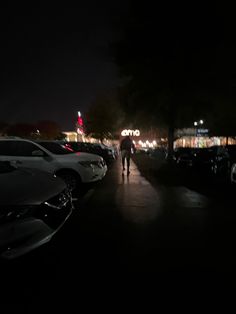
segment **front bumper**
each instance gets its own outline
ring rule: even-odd
[[[97,167],[89,168],[84,170],[84,174],[82,180],[83,183],[89,183],[98,181],[103,179],[103,178],[106,174],[107,170],[107,166],[105,166],[102,168]]]
[[[71,194],[66,201],[65,199],[61,206],[59,206],[46,202],[38,206],[34,206],[27,215],[27,217],[19,218],[1,225],[0,228],[0,243],[1,257],[8,259],[12,259],[21,256],[42,245],[50,241],[54,235],[64,224],[71,214],[73,209]],[[52,199],[55,203],[55,198]],[[54,208],[50,206],[51,204]]]

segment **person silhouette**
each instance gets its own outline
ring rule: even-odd
[[[129,136],[127,136],[121,141],[120,146],[120,148],[122,160],[122,163],[123,171],[125,171],[125,161],[126,159],[127,169],[127,175],[131,174],[130,173],[130,159],[132,151],[132,148],[135,152],[135,148],[134,144],[132,140]]]

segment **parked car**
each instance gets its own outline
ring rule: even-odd
[[[213,174],[219,176],[224,179],[226,180],[230,180],[231,183],[236,183],[236,145],[230,145],[226,146],[213,146],[205,150],[207,151],[206,155],[204,159],[206,164],[208,164],[208,168],[210,168]],[[198,158],[203,160],[202,156],[199,153]]]
[[[119,152],[117,147],[115,146],[108,146],[104,144],[100,144],[96,143],[95,146],[97,145],[102,146],[100,147],[104,150],[107,150],[110,157],[112,157],[111,161],[112,160],[113,162],[113,160],[118,158],[118,156]]]
[[[176,163],[178,166],[187,167],[192,167],[194,164],[195,159],[196,155],[196,149],[188,147],[179,147],[181,148],[176,148],[174,151],[174,159]]]
[[[229,160],[228,165],[228,170],[229,176],[231,183],[236,184],[236,145],[228,145],[227,148],[228,156]]]
[[[34,169],[22,168],[18,168],[9,162],[0,161],[0,255],[5,258],[10,259],[20,256],[50,241],[53,236],[61,227],[69,217],[73,208],[71,195],[70,191],[62,180],[51,174]]]
[[[197,151],[195,158],[195,166],[199,168],[198,169],[207,171],[217,176],[225,177],[227,175],[229,163],[229,158],[228,153],[226,147],[222,146],[212,146],[208,148],[202,148]]]
[[[166,149],[161,147],[156,147],[158,148],[155,148],[149,151],[150,158],[151,157],[153,158],[161,161],[162,159],[162,161],[166,159],[167,157],[167,151]]]
[[[76,153],[73,151],[67,149],[58,143],[48,141],[34,142],[23,139],[0,139],[0,160],[7,160],[13,162],[20,167],[34,168],[55,174],[60,177],[63,178],[71,189],[76,189],[81,182],[84,183],[94,182],[100,180],[106,175],[107,167],[104,161],[100,156],[84,153]]]
[[[95,143],[77,142],[68,142],[65,144],[68,148],[69,147],[75,151],[76,152],[85,152],[95,154],[100,156],[104,159],[107,164],[109,164],[115,160],[116,158],[115,152],[111,149],[102,144]]]

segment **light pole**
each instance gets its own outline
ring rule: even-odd
[[[204,123],[205,122],[201,119],[202,120],[196,121],[195,120],[194,125],[196,128],[196,130],[198,125],[203,125]]]

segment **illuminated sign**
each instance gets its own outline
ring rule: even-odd
[[[84,134],[84,128],[83,130],[84,122],[80,111],[78,111],[77,124],[77,134]]]
[[[140,136],[140,131],[136,129],[137,130],[126,129],[122,131],[121,134],[123,136],[136,136],[136,137]]]
[[[207,129],[197,129],[197,132],[200,134],[205,134],[209,132],[209,130]]]
[[[80,117],[79,116],[77,121],[79,126],[83,126],[83,119]]]
[[[208,135],[209,131],[208,129],[197,129],[197,136],[207,136]]]

